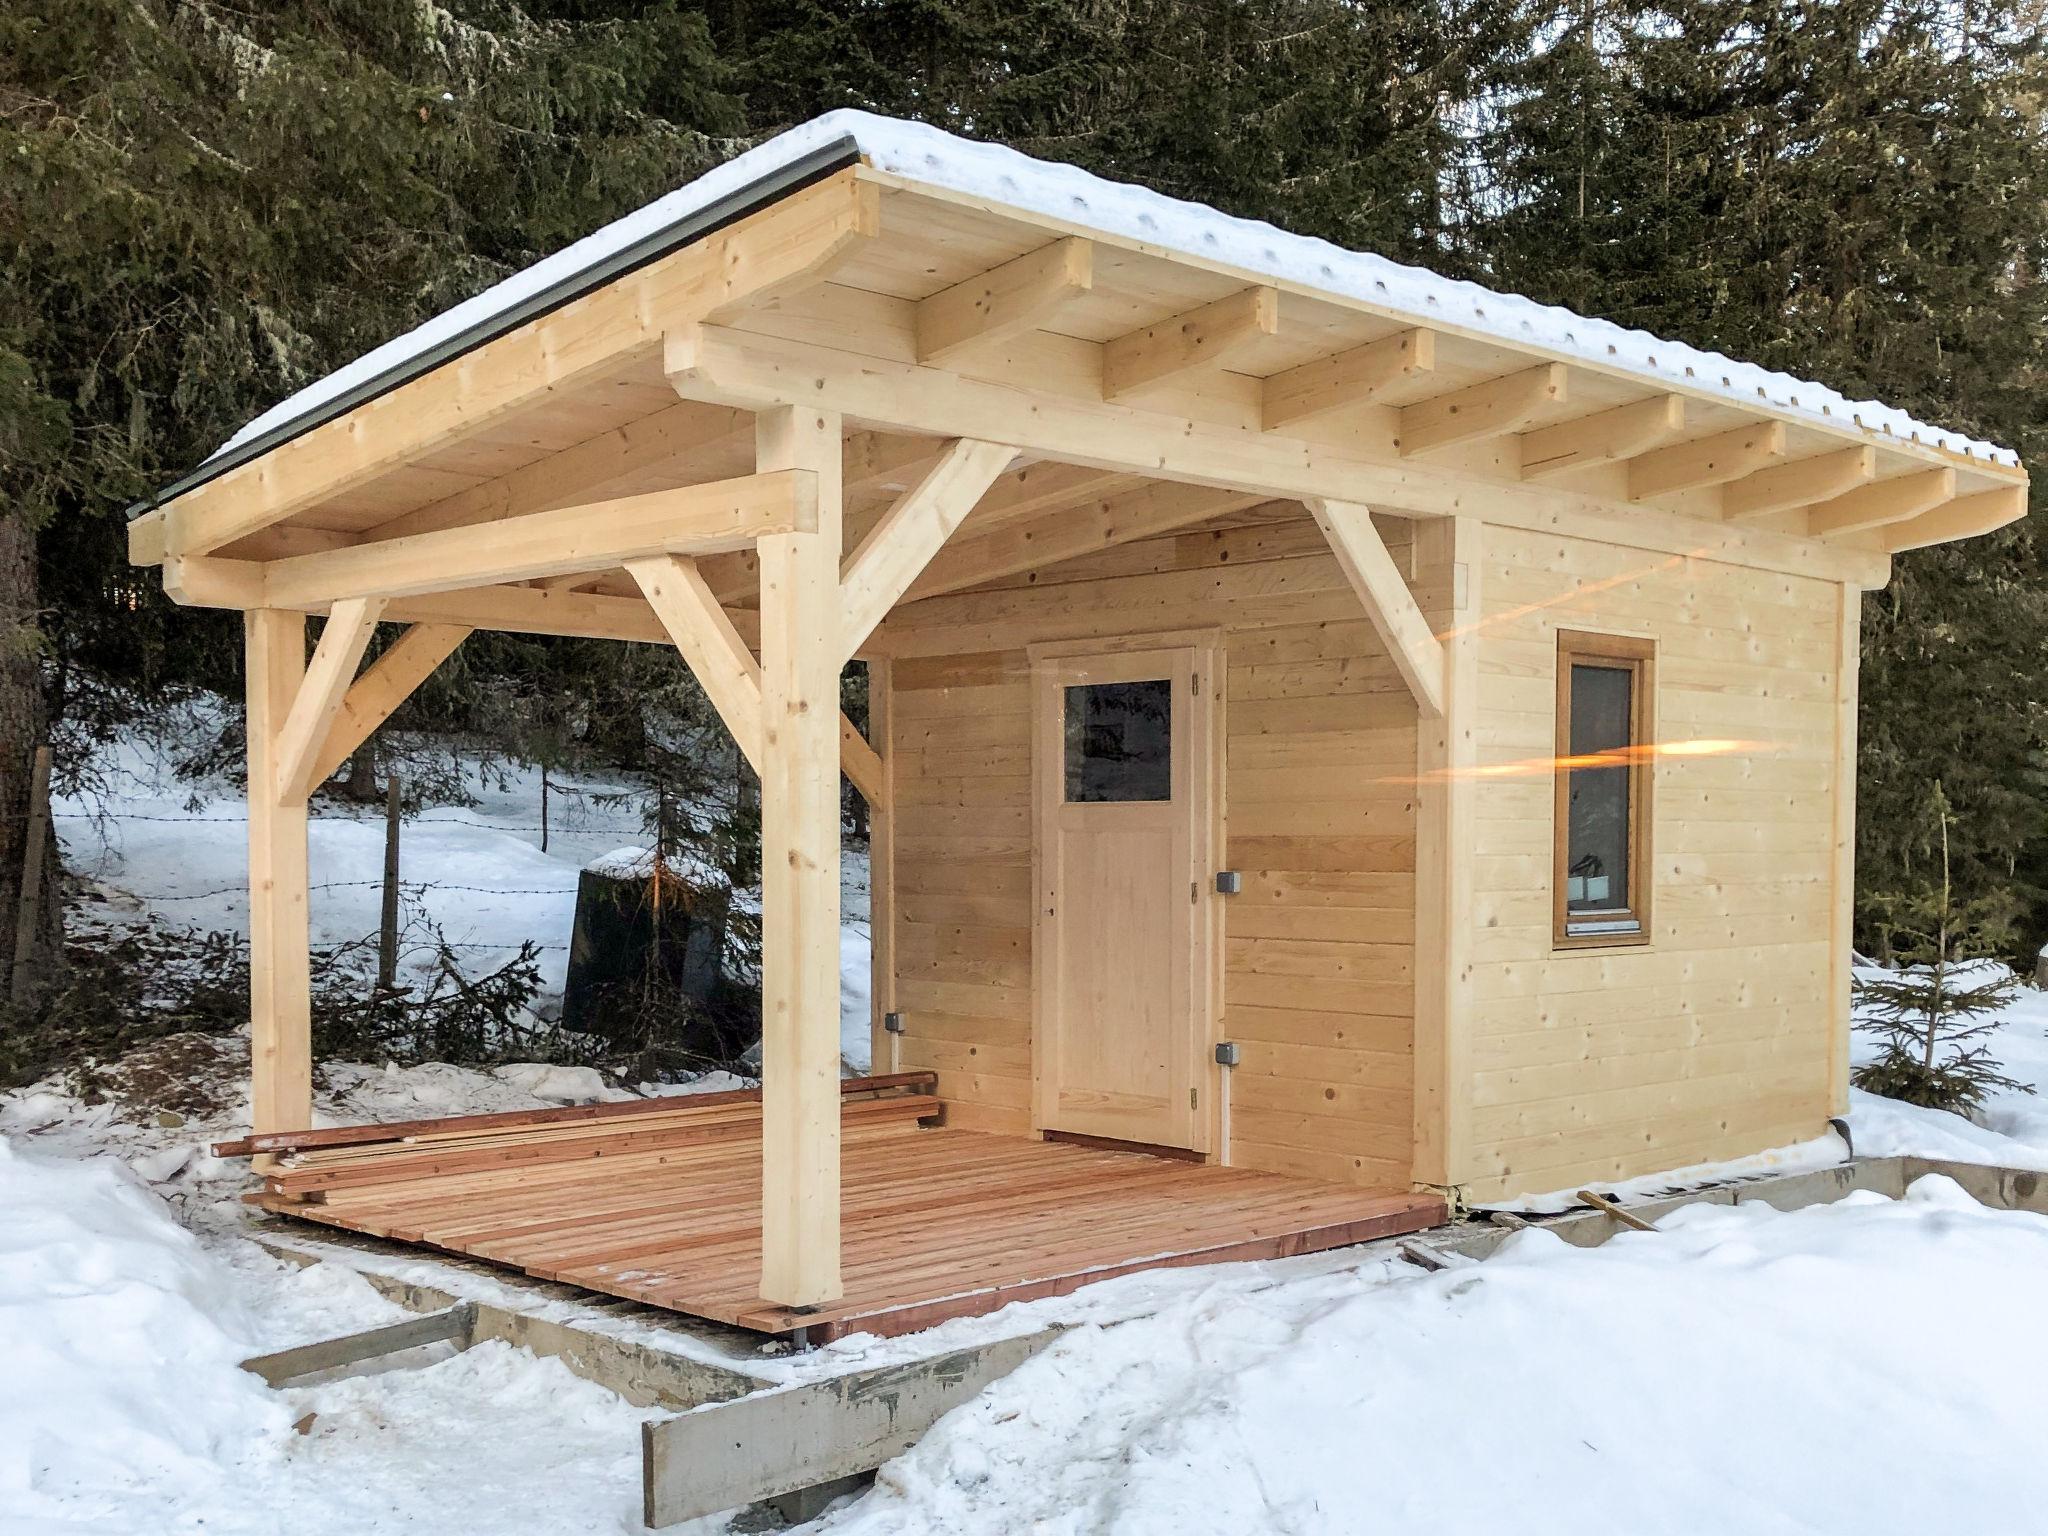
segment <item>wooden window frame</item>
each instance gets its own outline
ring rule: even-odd
[[[1625,911],[1637,924],[1631,931],[1572,932],[1567,900],[1570,771],[1564,764],[1571,754],[1571,681],[1573,664],[1582,662],[1627,668],[1632,674],[1630,744],[1645,749],[1656,741],[1656,642],[1645,637],[1557,630],[1553,857],[1553,943],[1558,950],[1646,945],[1652,941],[1651,802],[1654,776],[1651,752],[1639,750],[1629,761],[1628,865],[1627,874],[1630,902]]]

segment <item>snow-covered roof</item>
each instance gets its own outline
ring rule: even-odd
[[[1862,429],[2008,466],[2019,463],[2013,451],[1933,426],[1879,402],[1855,402],[1824,386],[1610,323],[1220,212],[996,145],[974,142],[924,124],[842,109],[795,127],[435,317],[299,391],[248,424],[216,452],[213,460],[294,425],[383,380],[395,384],[432,352],[455,347],[556,290],[571,287],[634,249],[839,146],[895,176],[1340,298],[1361,302],[1375,309],[1639,377],[1648,384],[1705,391],[1751,409],[1761,407],[1838,429]]]

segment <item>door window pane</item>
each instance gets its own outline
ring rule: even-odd
[[[1172,687],[1169,679],[1073,686],[1065,688],[1065,797],[1068,802],[1169,801],[1172,795],[1171,754]]]
[[[1625,751],[1632,743],[1635,670],[1631,667],[1571,664],[1568,750],[1572,760],[1615,752],[1614,766],[1570,766],[1567,790],[1566,905],[1569,913],[1628,912],[1631,903],[1629,850],[1632,770]]]

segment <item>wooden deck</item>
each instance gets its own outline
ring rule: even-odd
[[[1420,1229],[1444,1219],[1437,1198],[1379,1193],[1096,1146],[992,1135],[928,1125],[944,1111],[915,1076],[862,1083],[843,1101],[843,1299],[800,1313],[759,1298],[760,1106],[751,1094],[309,1133],[234,1145],[225,1151],[281,1151],[256,1204],[281,1214],[496,1262],[536,1276],[757,1331],[826,1340],[856,1331],[896,1335],[1142,1269],[1302,1254]]]

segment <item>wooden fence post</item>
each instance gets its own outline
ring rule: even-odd
[[[379,940],[378,985],[381,992],[395,989],[399,928],[399,890],[402,782],[395,772],[387,777],[386,831],[384,857],[382,903]]]

